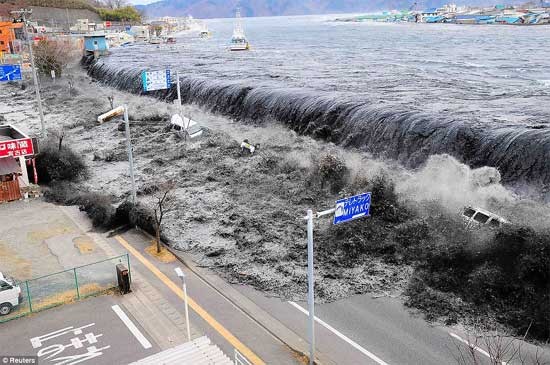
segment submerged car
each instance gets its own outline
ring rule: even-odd
[[[462,216],[466,223],[467,227],[472,228],[478,226],[487,226],[495,228],[501,227],[502,225],[509,224],[510,222],[496,214],[490,212],[481,208],[468,206],[462,210]]]
[[[171,119],[170,125],[170,129],[174,131],[176,134],[182,138],[186,138],[188,137],[192,139],[201,136],[203,133],[203,129],[198,123],[191,119],[186,117],[182,117],[176,113]]]

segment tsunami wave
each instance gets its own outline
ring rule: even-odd
[[[196,104],[210,111],[247,123],[258,123],[274,120],[284,124],[298,133],[371,153],[375,156],[397,160],[411,168],[419,167],[433,154],[449,154],[473,168],[488,166],[498,168],[503,182],[513,186],[528,184],[544,189],[550,182],[550,169],[546,166],[550,160],[550,129],[544,124],[535,126],[519,125],[490,125],[454,119],[452,115],[432,115],[422,112],[375,104],[369,101],[360,101],[307,89],[287,88],[241,82],[214,80],[202,77],[181,77],[180,82],[183,102]],[[140,70],[116,67],[88,59],[84,61],[90,76],[110,86],[134,93],[142,94]],[[177,89],[173,85],[171,89],[147,93],[160,99],[171,101],[177,98]]]

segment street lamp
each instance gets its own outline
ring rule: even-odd
[[[187,333],[188,341],[191,341],[190,325],[189,321],[188,304],[187,291],[186,286],[185,275],[181,268],[177,267],[175,271],[177,275],[181,280],[183,289],[185,306],[185,315],[186,319]]]
[[[125,132],[127,145],[127,150],[129,162],[131,183],[132,187],[132,204],[135,205],[137,193],[136,192],[136,186],[134,172],[134,166],[132,149],[130,131],[128,112],[128,108],[126,105],[122,105],[107,112],[99,116],[98,116],[97,120],[100,124],[115,116],[124,115],[125,128]]]

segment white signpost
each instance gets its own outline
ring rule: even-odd
[[[316,213],[315,216],[317,218],[334,213],[334,217],[333,224],[338,224],[347,222],[358,218],[370,216],[371,192],[337,200],[335,208]],[[309,333],[310,351],[309,364],[314,365],[315,338],[314,327],[315,320],[314,311],[314,282],[313,259],[313,221],[314,215],[312,210],[308,210],[305,218],[307,221],[307,231],[308,245],[307,249],[308,255],[308,298],[309,320]]]

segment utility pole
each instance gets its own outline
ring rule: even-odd
[[[44,138],[46,137],[46,131],[42,106],[40,91],[36,69],[35,65],[31,39],[29,37],[28,33],[26,15],[32,15],[32,9],[22,9],[18,11],[12,11],[11,13],[20,17],[24,24],[23,26],[24,30],[24,36],[27,42],[29,49],[30,58],[32,70],[36,96],[41,124],[41,137]]]

